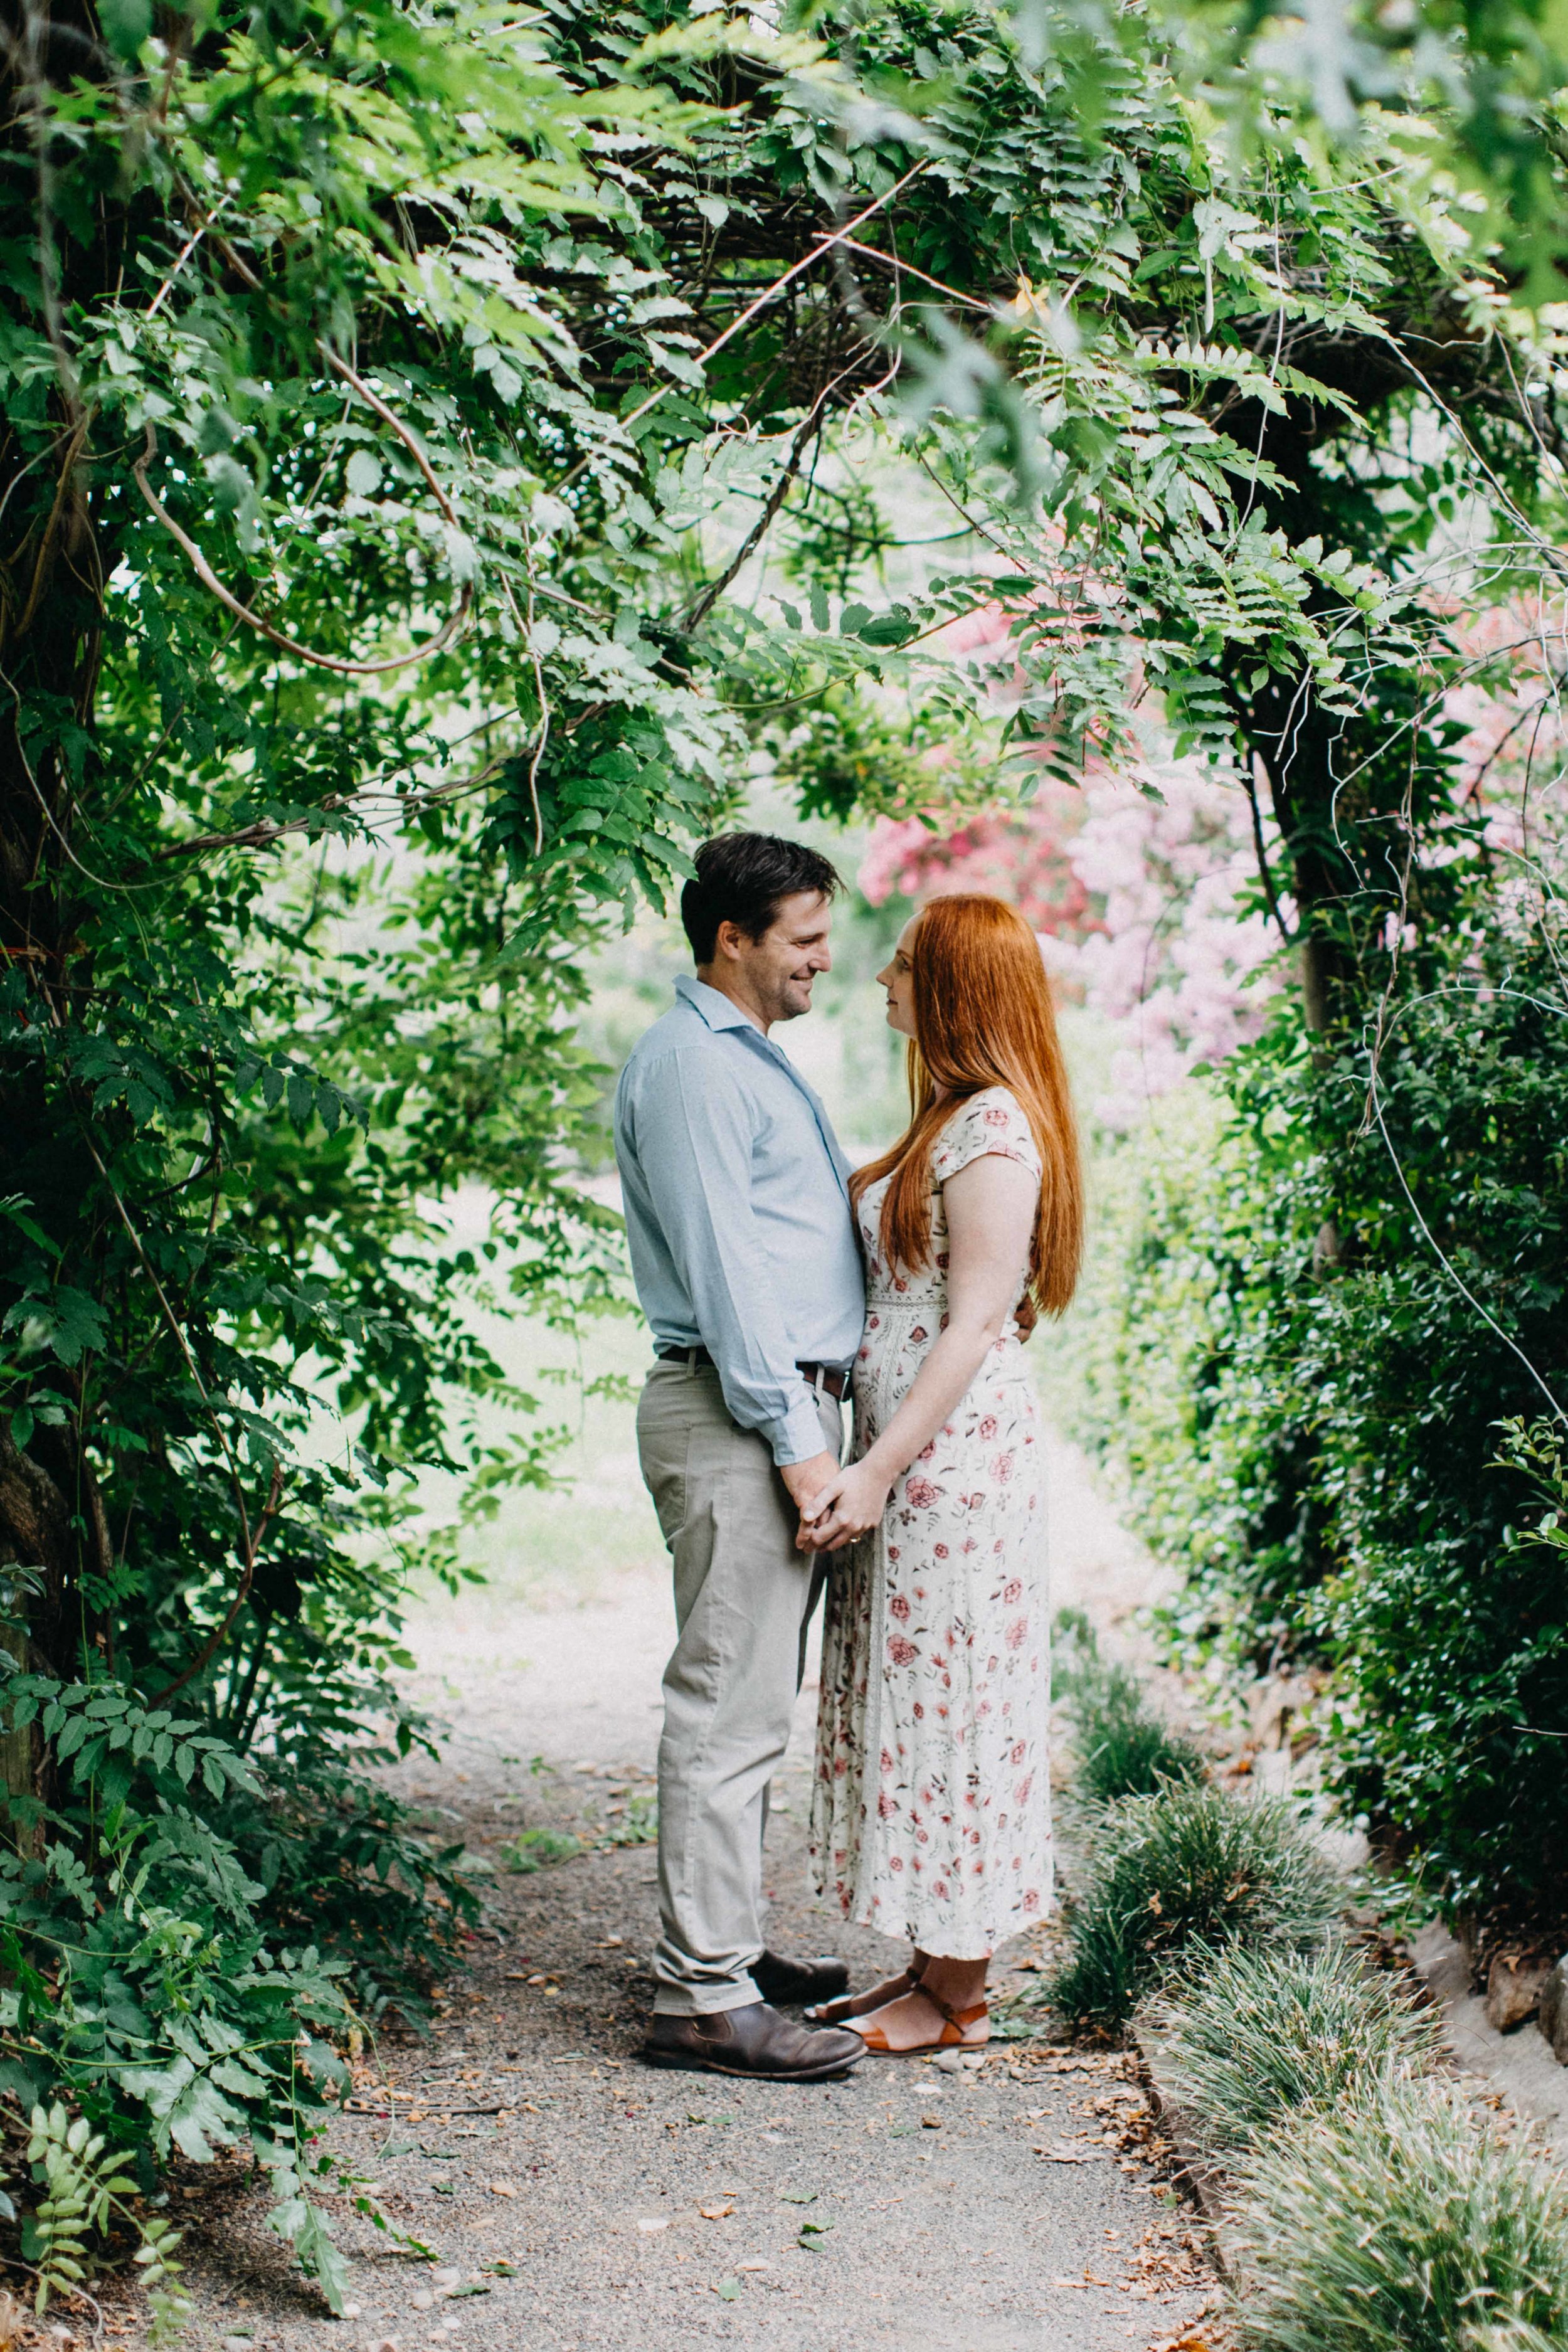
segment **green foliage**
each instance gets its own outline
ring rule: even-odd
[[[1552,13],[1524,0],[1465,0],[1458,7],[1427,0],[1397,13],[1355,1],[1310,28],[1287,10],[1263,5],[1238,12],[1201,0],[1172,0],[1163,13],[1179,68],[1240,146],[1289,136],[1342,154],[1384,133],[1389,116],[1403,116],[1413,171],[1457,181],[1465,193],[1477,250],[1500,247],[1516,299],[1543,305],[1559,302],[1568,239],[1561,158],[1563,93],[1568,84],[1568,49]]]
[[[616,1221],[574,1179],[598,1154],[605,1076],[574,1036],[594,944],[681,879],[693,838],[733,812],[752,751],[778,752],[816,810],[912,805],[942,751],[961,789],[1130,749],[1145,682],[1198,751],[1303,747],[1294,772],[1270,772],[1289,887],[1345,992],[1379,984],[1391,818],[1422,826],[1450,782],[1449,735],[1419,719],[1458,659],[1415,574],[1448,499],[1508,524],[1496,593],[1528,576],[1543,516],[1540,415],[1447,201],[1382,126],[1347,170],[1289,141],[1227,158],[1184,95],[1157,26],[891,0],[816,18],[815,44],[710,12],[458,9],[451,0],[276,0],[184,13],[118,1],[7,51],[0,656],[0,1549],[8,1629],[5,2053],[18,2096],[72,2100],[113,2146],[203,2150],[247,2135],[279,2183],[279,2226],[340,2296],[307,2152],[336,2033],[450,1962],[471,1895],[374,1778],[431,1733],[397,1698],[400,1598],[411,1566],[458,1578],[462,1531],[420,1526],[416,1481],[463,1473],[470,1519],[550,1479],[562,1431],[482,1345],[475,1310],[533,1311],[564,1326],[624,1297]],[[814,486],[815,454],[836,412],[880,417],[970,535],[963,556],[889,603],[877,575],[897,540],[873,498]],[[961,670],[932,642],[946,620],[1001,604],[1011,638]],[[724,593],[782,511],[792,595]],[[1459,901],[1479,836],[1458,824],[1424,887],[1435,919]],[[458,1249],[433,1209],[466,1184],[489,1195],[486,1239]]]
[[[598,1843],[604,1848],[657,1843],[658,1832],[658,1809],[657,1794],[634,1795],[628,1799],[623,1814],[605,1822]]]
[[[1482,900],[1450,954],[1438,939],[1394,985],[1373,1082],[1369,1042],[1352,1035],[1314,1057],[1303,1053],[1287,1005],[1267,1036],[1226,1070],[1226,1119],[1167,1119],[1126,1165],[1099,1294],[1105,1306],[1079,1343],[1089,1390],[1082,1433],[1117,1458],[1152,1539],[1189,1570],[1172,1631],[1187,1655],[1218,1649],[1240,1667],[1262,1671],[1284,1659],[1331,1669],[1331,1692],[1316,1712],[1331,1784],[1350,1813],[1392,1826],[1448,1902],[1561,1903],[1563,1856],[1552,1825],[1568,1796],[1568,1613],[1554,1544],[1562,1466],[1540,1421],[1545,1391],[1562,1396],[1568,1353],[1562,1269],[1568,1054],[1554,916],[1503,923]]]
[[[1501,2139],[1491,2124],[1478,2127],[1459,2087],[1430,2081],[1388,2086],[1374,2101],[1310,2116],[1251,2163],[1234,2214],[1244,2287],[1235,2315],[1248,2352],[1479,2352],[1568,2341],[1568,2201],[1557,2170],[1526,2145]]]
[[[343,2298],[343,2266],[328,2239],[330,2225],[299,2173],[300,2151],[324,2109],[348,2084],[336,2048],[354,2024],[345,1959],[323,1958],[316,1948],[270,1948],[256,1916],[268,1891],[247,1874],[234,1843],[152,1779],[102,1808],[100,1783],[82,1770],[87,1804],[42,1816],[33,1851],[0,1855],[0,1941],[8,1985],[0,1994],[0,2089],[48,2120],[49,2143],[61,2142],[60,2176],[35,2222],[60,2284],[88,2262],[87,2241],[131,2190],[132,2158],[210,2159],[216,2149],[248,2145],[272,2181],[272,2223],[294,2242],[336,2309]],[[154,2231],[146,2278],[174,2313],[169,2249]],[[422,1923],[441,1948],[440,1916],[425,1905]],[[67,2127],[65,2100],[80,2111]]]
[[[1107,1804],[1123,1797],[1152,1794],[1164,1783],[1197,1780],[1204,1773],[1203,1757],[1191,1742],[1176,1736],[1148,1706],[1138,1677],[1129,1669],[1101,1658],[1093,1627],[1081,1612],[1058,1612],[1053,1629],[1053,1680],[1069,1709],[1076,1756],[1074,1793],[1096,1804]]]
[[[44,2190],[23,2222],[23,2251],[37,2273],[36,2309],[41,2315],[54,2294],[70,2295],[88,2280],[91,2258],[89,2236],[106,2234],[116,2221],[131,2222],[141,2240],[134,2259],[153,2304],[155,2341],[166,2340],[180,2324],[184,2303],[175,2284],[183,2267],[174,2256],[182,2234],[160,2215],[143,2216],[132,2210],[139,2190],[124,2151],[110,2147],[103,2135],[91,2133],[85,2117],[69,2118],[58,2102],[47,2110],[35,2105],[26,2156]]]
[[[1243,1802],[1214,1788],[1176,1784],[1110,1808],[1096,1826],[1083,1885],[1073,1894],[1069,1952],[1045,1989],[1049,2002],[1074,2022],[1120,2029],[1154,1985],[1198,1947],[1217,1948],[1236,1939],[1307,1948],[1326,1936],[1339,1906],[1337,1884],[1296,1815],[1279,1800]]]
[[[1305,1952],[1235,1945],[1204,1954],[1189,1974],[1169,1982],[1153,2006],[1152,2021],[1161,2037],[1161,2072],[1207,2149],[1233,2163],[1281,2130],[1293,2130],[1300,2112],[1374,2102],[1387,2084],[1430,2070],[1443,2045],[1436,2011],[1415,2007],[1402,1987],[1342,1942]]]
[[[547,1866],[572,1859],[584,1851],[584,1843],[576,1834],[544,1827],[525,1829],[502,1853],[503,1866],[515,1873],[531,1874]]]

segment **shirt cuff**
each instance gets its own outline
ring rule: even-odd
[[[808,1390],[783,1419],[766,1424],[764,1433],[771,1443],[775,1466],[788,1466],[809,1459],[829,1449],[825,1439],[816,1398]]]

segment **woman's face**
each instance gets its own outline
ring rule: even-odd
[[[911,917],[900,933],[890,961],[876,975],[878,982],[887,990],[887,1020],[889,1027],[911,1039],[915,1034],[911,961],[912,946],[920,917]]]

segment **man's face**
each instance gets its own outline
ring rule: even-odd
[[[729,971],[752,1009],[766,1024],[793,1019],[811,1011],[813,983],[817,973],[831,969],[829,940],[831,908],[827,898],[817,891],[790,894],[780,902],[772,924],[760,940],[752,941],[731,923],[721,925],[716,961]]]

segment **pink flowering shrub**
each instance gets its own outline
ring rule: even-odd
[[[943,831],[919,818],[879,820],[858,874],[860,888],[878,906],[895,894],[921,900],[952,891],[990,891],[1017,906],[1037,932],[1051,936],[1075,936],[1098,923],[1088,885],[1074,868],[1068,847],[1083,817],[1082,797],[1061,784],[1047,783],[1028,810],[1008,809],[972,815],[955,830]]]
[[[896,894],[917,901],[956,890],[989,890],[1018,906],[1040,936],[1043,955],[1064,993],[1116,1024],[1110,1094],[1094,1106],[1106,1123],[1126,1128],[1198,1064],[1218,1064],[1260,1029],[1272,983],[1265,968],[1281,942],[1268,917],[1256,910],[1257,872],[1247,798],[1238,781],[1189,761],[1163,765],[1152,774],[1161,797],[1154,800],[1130,775],[1091,766],[1079,791],[1048,780],[1030,805],[973,817],[945,835],[916,820],[879,822],[859,871],[858,885],[875,905]]]

